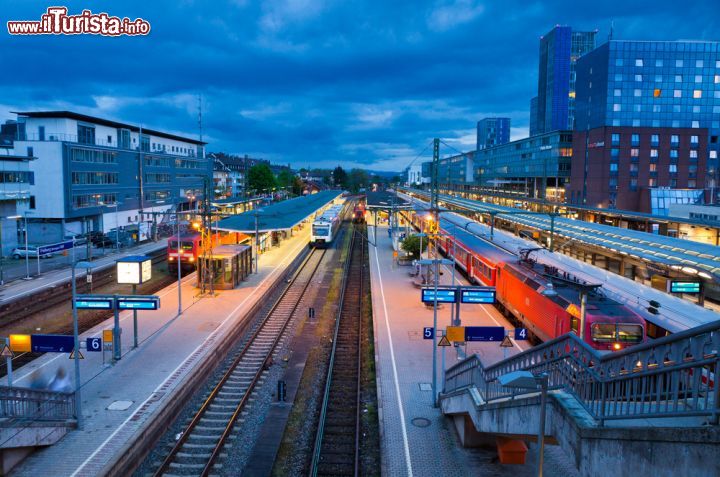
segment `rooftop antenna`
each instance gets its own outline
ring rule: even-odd
[[[613,39],[614,27],[614,20],[611,20],[611,24],[609,33],[608,37],[608,41],[610,41]]]
[[[198,115],[199,137],[199,141],[201,142],[203,141],[202,120],[202,96],[200,93],[198,96]]]

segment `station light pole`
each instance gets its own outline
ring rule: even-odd
[[[29,259],[28,236],[28,225],[27,216],[29,212],[25,211],[23,215],[24,219],[24,228],[25,250],[26,276],[25,279],[28,280],[30,279],[29,268]],[[39,251],[38,254],[39,257]]]
[[[77,297],[75,271],[76,267],[84,268],[89,271],[93,267],[90,262],[83,261],[73,263],[71,270],[72,296],[73,333],[74,335],[74,362],[75,384],[75,404],[78,429],[81,429],[82,412],[81,411],[81,393],[80,368],[79,355],[80,351],[78,315],[76,304],[76,295]]]
[[[182,314],[182,308],[181,273],[181,256],[182,250],[180,238],[180,226],[179,203],[176,210],[176,233],[177,231],[176,240],[176,246],[177,254],[176,258],[177,264],[178,296],[178,316]]]
[[[255,241],[254,239],[255,247],[255,273],[258,273],[259,261],[259,216],[262,209],[258,208],[254,209],[255,225]]]

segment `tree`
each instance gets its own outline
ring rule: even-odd
[[[349,187],[347,174],[341,166],[337,166],[333,171],[333,176],[334,186],[339,187],[343,189],[348,189]]]
[[[353,168],[350,172],[348,180],[349,184],[349,188],[353,193],[357,193],[361,188],[368,188],[370,180],[366,171],[361,169]]]
[[[412,258],[416,259],[420,257],[420,250],[421,236],[417,235],[412,235],[404,239],[401,243],[401,249],[410,254]],[[422,240],[422,251],[426,250],[428,245],[427,240]]]
[[[294,175],[290,171],[289,169],[281,169],[277,176],[277,185],[280,187],[284,187],[288,188],[292,186],[293,179]]]
[[[257,192],[261,192],[265,190],[269,191],[276,187],[276,182],[274,174],[268,165],[264,163],[260,163],[251,167],[248,172],[248,188]]]
[[[292,184],[292,193],[295,195],[302,195],[304,190],[304,184],[302,180],[298,177],[294,176]]]

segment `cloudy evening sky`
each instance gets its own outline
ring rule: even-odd
[[[151,23],[152,31],[148,37],[47,36],[35,37],[0,34],[0,120],[15,118],[9,111],[66,109],[198,137],[197,96],[202,94],[204,139],[210,143],[209,150],[253,155],[296,166],[358,166],[382,170],[402,170],[436,135],[462,151],[475,148],[475,122],[488,114],[512,117],[514,139],[527,136],[530,98],[536,93],[538,37],[560,23],[580,30],[598,29],[599,44],[605,41],[613,18],[616,39],[691,39],[720,40],[719,0],[672,0],[523,1],[509,0],[387,1],[268,0],[262,1],[118,1],[48,2],[0,0],[1,20],[38,20],[49,5],[66,5],[73,14],[85,9],[133,19],[141,16]]]

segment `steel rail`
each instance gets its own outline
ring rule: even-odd
[[[291,281],[257,327],[243,348],[233,361],[226,372],[199,409],[158,469],[153,475],[159,477],[167,471],[177,455],[187,441],[193,430],[204,416],[206,412],[250,348],[253,343],[290,291],[313,257],[317,256],[317,250],[313,249],[300,266]],[[272,355],[285,330],[307,289],[325,254],[325,249],[320,255],[311,271],[310,276],[300,292],[299,296],[288,314],[287,318],[282,326],[258,369],[228,422],[219,440],[212,451],[206,464],[200,475],[207,476],[218,457],[236,421],[264,370],[268,360]]]

